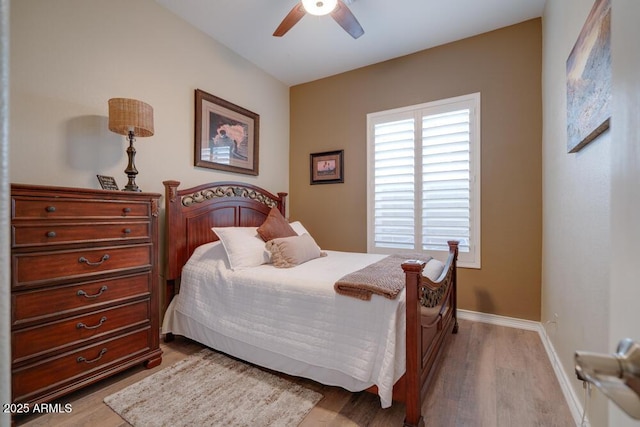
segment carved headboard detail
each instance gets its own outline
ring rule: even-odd
[[[254,185],[237,182],[217,182],[205,184],[179,191],[180,181],[169,180],[163,182],[165,189],[166,247],[166,264],[165,278],[171,285],[167,295],[167,304],[172,297],[173,282],[179,278],[183,267],[195,249],[202,244],[217,240],[217,236],[211,231],[211,227],[241,226],[246,227],[262,225],[272,207],[277,207],[283,215],[286,215],[286,193],[279,192],[275,195]]]

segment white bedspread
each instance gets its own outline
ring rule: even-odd
[[[223,336],[314,366],[344,373],[367,387],[374,384],[378,386],[382,408],[391,406],[393,385],[405,371],[405,296],[404,290],[394,301],[375,294],[370,302],[336,294],[333,285],[335,281],[348,273],[362,268],[385,257],[380,255],[327,251],[328,255],[288,269],[278,269],[269,264],[234,272],[226,266],[226,257],[220,243],[200,246],[183,269],[180,292],[172,304],[173,313],[166,313],[163,332],[181,333],[172,326],[177,313]]]

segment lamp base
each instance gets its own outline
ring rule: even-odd
[[[141,189],[137,186],[135,182],[135,178],[138,172],[135,166],[135,157],[136,151],[133,145],[135,138],[133,131],[129,131],[128,139],[129,141],[129,146],[126,151],[128,156],[128,165],[124,172],[128,175],[128,182],[123,189],[123,191],[141,192]]]
[[[126,184],[122,190],[122,191],[141,192],[142,190],[136,185],[134,181],[131,180],[134,179],[130,177],[127,186]]]

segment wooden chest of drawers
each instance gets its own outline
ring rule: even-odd
[[[139,363],[151,368],[161,363],[161,352],[159,348],[158,241],[158,218],[159,194],[23,185],[13,184],[11,188],[11,237],[12,259],[11,285],[12,311],[12,398],[15,403],[47,402]]]

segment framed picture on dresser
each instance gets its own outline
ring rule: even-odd
[[[107,190],[119,190],[119,188],[116,181],[114,177],[101,175],[97,175],[97,178],[100,184],[102,189]]]

